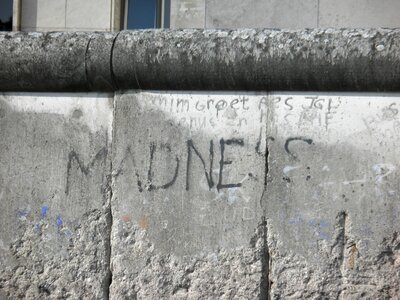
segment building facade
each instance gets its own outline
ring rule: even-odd
[[[400,26],[400,22],[397,13],[400,9],[400,2],[395,0],[372,1],[368,0],[342,0],[338,1],[322,0],[249,0],[242,1],[236,0],[91,0],[84,1],[73,0],[0,0],[0,8],[1,30],[11,30],[11,22],[13,30],[32,31],[118,31],[124,29],[165,28],[177,29],[182,28],[285,28],[294,29],[324,27],[333,27],[337,28],[396,27]]]

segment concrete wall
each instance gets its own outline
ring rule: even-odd
[[[0,110],[1,142],[0,241],[0,297],[11,299],[18,297],[38,298],[147,299],[210,299],[217,298],[268,299],[304,298],[377,299],[395,298],[400,292],[400,214],[398,173],[399,115],[400,98],[398,94],[279,93],[163,92],[125,91],[113,95],[101,94],[2,94]]]
[[[172,0],[171,21],[171,28],[286,28],[295,29],[321,27],[357,28],[364,27],[399,27],[400,23],[397,13],[400,8],[400,2],[396,0],[384,0],[380,1],[368,0],[343,0],[337,1],[323,0],[211,0]]]
[[[57,298],[89,298],[104,299],[108,296],[110,239],[109,241],[111,218],[108,191],[111,157],[110,153],[112,114],[112,97],[107,95],[51,94],[20,94],[0,95],[1,156],[0,161],[0,255],[0,299],[26,298],[30,299]]]

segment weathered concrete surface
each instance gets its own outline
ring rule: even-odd
[[[26,298],[31,299],[106,299],[108,295],[108,287],[110,278],[109,265],[111,217],[110,213],[108,181],[111,164],[109,152],[111,143],[112,105],[112,98],[106,95],[52,94],[29,94],[0,94],[0,101],[0,287],[0,299]]]
[[[1,81],[0,90],[7,91],[81,91],[95,90],[100,91],[113,91],[112,73],[110,69],[110,59],[113,39],[115,35],[108,33],[52,33],[9,33],[0,35],[0,75]]]
[[[13,299],[20,297],[35,299],[49,298],[128,299],[206,299],[223,298],[254,299],[396,299],[400,293],[400,214],[398,168],[400,94],[313,93],[141,92],[119,92],[114,98],[103,94],[4,94],[0,100],[0,288],[0,298]]]
[[[245,29],[241,30],[160,30],[124,31],[115,36],[108,33],[12,33],[0,34],[0,91],[114,91],[122,89],[195,90],[240,90],[269,91],[273,90],[290,91],[312,90],[319,91],[400,91],[400,31],[385,29],[358,30],[354,29],[321,29],[294,31],[284,30]]]
[[[71,90],[82,90],[86,89],[87,84],[86,80],[85,55],[90,36],[86,34],[73,33],[69,34],[65,33],[53,33],[49,34],[41,33],[9,33],[0,35],[0,65],[1,91],[51,91],[64,90],[66,86]]]
[[[238,298],[255,299],[265,294],[266,286],[263,282],[264,230],[260,200],[263,193],[265,181],[265,121],[253,117],[258,111],[258,103],[261,97],[254,94],[239,95],[218,93],[178,93],[166,94],[154,92],[148,93],[126,92],[116,96],[113,153],[113,197],[112,201],[113,221],[111,258],[113,278],[110,292],[115,299],[150,298]]]
[[[268,242],[271,259],[271,294],[274,299],[334,298],[345,299],[396,299],[400,294],[400,243],[399,160],[398,156],[400,119],[399,114],[400,98],[398,94],[270,94],[267,102],[260,106],[270,110],[268,132],[269,168],[267,188],[263,200],[267,222],[270,224]]]
[[[120,89],[128,89],[133,87],[141,89],[204,90],[324,90],[380,91],[400,89],[400,66],[398,58],[400,51],[400,36],[398,30],[317,30],[291,31],[247,29],[243,30],[219,31],[215,30],[151,31],[122,31],[116,40],[113,55],[113,70]]]
[[[399,162],[397,158],[400,96],[392,94],[260,94],[125,92],[116,97],[113,154],[113,217],[111,266],[113,277],[110,293],[116,299],[137,298],[228,298],[315,299],[320,298],[359,299],[396,299],[400,292],[400,219],[399,188],[397,170]],[[217,187],[221,173],[223,183],[242,183],[238,186]],[[226,147],[221,149],[222,138]]]

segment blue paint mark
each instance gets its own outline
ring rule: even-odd
[[[314,226],[316,223],[317,222],[313,219],[312,219],[308,221],[308,225],[310,226]]]
[[[47,207],[49,206],[43,206],[41,209],[41,219],[43,219],[47,216],[49,208]]]
[[[295,225],[303,223],[304,221],[301,216],[296,216],[288,220],[288,223],[292,225]]]
[[[17,217],[20,219],[25,220],[28,214],[29,214],[29,210],[25,208],[23,209],[19,209],[17,212]]]
[[[60,215],[58,215],[56,219],[56,221],[58,229],[60,229],[63,225],[63,221]]]
[[[330,240],[330,236],[327,234],[323,232],[318,232],[319,239],[320,238],[324,240]]]
[[[364,248],[368,249],[370,244],[370,241],[368,240],[362,240],[362,244],[363,248]]]
[[[316,219],[312,219],[307,222],[309,226],[318,226],[320,228],[326,228],[330,226],[331,225],[327,222],[322,220],[320,221]]]
[[[65,229],[64,235],[67,237],[71,237],[72,236],[72,232],[68,229],[66,231]]]
[[[330,224],[324,221],[320,221],[319,226],[321,228],[326,228],[330,226]]]
[[[370,226],[366,224],[362,224],[359,229],[360,233],[364,236],[372,236],[374,233],[371,227]]]

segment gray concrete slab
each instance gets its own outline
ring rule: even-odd
[[[399,294],[400,238],[400,215],[397,153],[400,97],[396,94],[353,94],[278,93],[264,94],[127,92],[117,96],[115,118],[113,154],[113,220],[111,261],[113,277],[110,293],[116,298],[132,297],[147,298],[252,298],[258,297],[285,298],[312,298],[323,297],[345,299],[394,297]]]
[[[109,148],[111,143],[112,98],[104,94],[14,94],[0,94],[0,278],[0,299],[6,299],[27,298],[25,299],[66,298],[104,299],[108,296],[109,266],[109,256],[110,212],[108,192],[108,176],[110,172]]]
[[[126,91],[113,97],[105,94],[1,94],[0,103],[0,298],[11,299],[22,297],[34,299],[49,298],[174,299],[191,298],[200,299],[227,298],[254,299],[303,298],[374,299],[395,298],[400,292],[400,245],[399,162],[400,94],[366,93],[259,93]]]
[[[126,92],[116,96],[113,156],[113,198],[112,267],[113,277],[111,293],[116,299],[129,298],[176,298],[183,297],[196,298],[235,297],[253,299],[264,293],[263,276],[263,234],[261,200],[265,181],[265,134],[266,116],[260,119],[258,106],[262,95],[253,94],[205,93],[194,93]]]
[[[269,155],[267,191],[263,201],[269,229],[269,251],[273,253],[271,266],[272,292],[273,298],[309,298],[324,296],[328,298],[357,299],[364,297],[370,299],[391,298],[399,295],[400,240],[398,234],[400,230],[399,175],[399,111],[400,99],[398,94],[312,94],[277,94],[269,95],[269,135]]]

